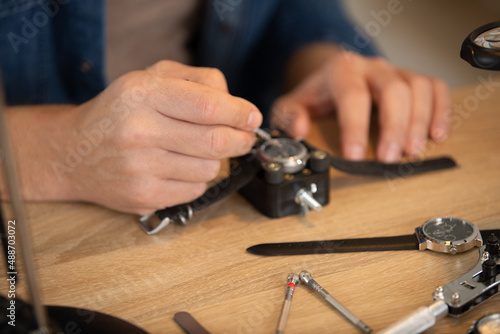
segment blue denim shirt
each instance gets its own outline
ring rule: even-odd
[[[374,54],[373,48],[368,38],[345,17],[337,0],[206,0],[202,25],[194,48],[196,65],[216,67],[222,70],[226,76],[231,93],[248,99],[256,104],[263,112],[267,111],[272,100],[280,94],[284,64],[291,54],[301,46],[316,41],[330,41],[365,54]],[[87,101],[104,89],[107,83],[104,74],[105,54],[105,0],[0,0],[0,64],[5,84],[8,104],[79,103]]]

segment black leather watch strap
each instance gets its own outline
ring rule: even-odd
[[[402,163],[393,163],[391,164],[374,161],[351,161],[336,157],[331,157],[330,162],[332,167],[345,173],[361,175],[383,175],[391,178],[400,177],[404,177],[417,174],[434,171],[456,167],[457,166],[454,160],[448,157],[443,157],[418,161]]]
[[[193,213],[219,201],[236,192],[251,181],[254,178],[261,168],[259,163],[253,154],[249,154],[243,158],[245,163],[238,163],[236,160],[230,159],[230,171],[229,176],[212,186],[201,196],[191,202],[165,208],[144,216],[139,219],[139,223],[142,229],[149,235],[156,234],[171,222],[178,221],[184,224],[192,217]],[[152,224],[150,218],[156,216],[159,223]]]
[[[337,170],[350,174],[361,175],[378,175],[385,176],[390,178],[405,177],[412,175],[457,167],[456,163],[452,158],[444,156],[436,158],[397,163],[386,163],[370,160],[356,161],[348,160],[338,157],[330,157],[330,165]],[[302,143],[311,151],[318,150],[314,146],[306,142]]]
[[[230,175],[206,190],[204,194],[191,202],[167,208],[162,210],[158,210],[156,214],[161,221],[166,218],[175,219],[189,212],[193,213],[217,202],[236,192],[251,181],[261,168],[259,163],[252,154],[248,154],[246,161],[249,163],[240,164],[233,160],[230,161]]]
[[[267,256],[301,255],[310,254],[344,253],[351,252],[382,251],[411,250],[419,250],[419,245],[418,240],[415,234],[410,235],[406,235],[386,237],[366,238],[327,240],[299,242],[281,243],[274,243],[260,244],[249,247],[247,251],[253,254]],[[484,242],[491,233],[500,236],[500,230],[485,230],[480,232]]]

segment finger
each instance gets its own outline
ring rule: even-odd
[[[262,122],[262,115],[255,105],[241,98],[233,96],[210,87],[183,80],[169,78],[165,78],[160,81],[160,85],[154,89],[153,93],[148,94],[147,99],[148,104],[155,110],[164,115],[176,119],[198,124],[211,125],[225,125],[249,131],[259,127]]]
[[[211,181],[217,177],[219,173],[221,165],[220,160],[210,159],[203,159],[163,150],[159,149],[149,149],[149,152],[141,149],[141,156],[145,156],[150,157],[146,160],[139,160],[137,169],[140,171],[147,171],[147,173],[160,179],[168,179],[189,182],[207,182]]]
[[[287,134],[294,138],[304,138],[309,134],[311,122],[307,108],[292,96],[278,99],[272,108],[271,117],[271,127],[283,129]]]
[[[253,132],[242,131],[230,127],[214,125],[208,126],[172,119],[165,118],[159,119],[154,128],[150,128],[149,141],[154,141],[157,146],[165,150],[204,159],[221,159],[243,155],[249,152],[255,142],[255,136]]]
[[[451,98],[449,89],[447,85],[444,81],[436,79],[432,79],[433,86],[434,102],[434,111],[431,122],[430,129],[430,136],[434,141],[439,142],[443,142],[448,136],[450,128],[451,102]]]
[[[120,211],[137,213],[141,215],[145,215],[160,209],[190,202],[203,195],[207,188],[207,184],[205,183],[187,182],[175,180],[161,180],[151,177],[142,185],[143,189],[147,189],[147,193],[140,197],[136,197],[138,201],[125,208],[121,208]]]
[[[399,72],[402,77],[408,84],[410,88],[412,96],[412,107],[410,119],[410,124],[407,138],[405,146],[405,151],[408,155],[413,156],[417,155],[423,152],[429,132],[429,129],[434,108],[433,103],[433,84],[431,79],[406,70],[400,70]]]
[[[336,107],[339,122],[343,156],[347,159],[354,160],[360,160],[365,158],[368,144],[369,127],[371,108],[371,99],[370,92],[366,83],[364,75],[359,67],[343,67],[331,75],[331,84],[330,88],[335,107]]]
[[[372,92],[374,99],[378,106],[379,113],[380,135],[377,150],[377,158],[382,161],[387,162],[396,162],[400,160],[406,141],[406,135],[409,129],[411,113],[412,94],[408,85],[399,75],[393,67],[383,60],[377,59],[372,61],[368,75],[368,83]]]
[[[193,82],[211,87],[219,90],[228,93],[227,83],[224,74],[218,69],[214,68],[189,66],[175,61],[167,60],[163,60],[158,62],[146,69],[149,72],[155,75],[163,77],[172,77]]]

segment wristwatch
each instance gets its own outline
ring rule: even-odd
[[[260,244],[249,247],[247,251],[253,254],[268,256],[293,255],[337,253],[373,251],[418,250],[424,250],[428,249],[437,252],[454,254],[467,251],[472,248],[481,246],[486,238],[492,234],[500,237],[500,229],[479,231],[477,226],[460,218],[447,217],[431,219],[415,229],[415,233],[411,235],[369,238],[346,239],[280,243],[272,243]]]
[[[155,234],[174,220],[184,224],[198,211],[234,193],[238,192],[263,214],[271,218],[278,218],[300,213],[306,214],[311,210],[319,211],[329,202],[330,184],[329,171],[330,167],[350,174],[383,176],[387,178],[405,177],[411,175],[455,167],[456,163],[449,156],[415,162],[391,164],[386,164],[375,161],[352,161],[330,156],[324,151],[317,149],[305,141],[292,139],[282,129],[267,130],[268,138],[258,140],[249,154],[236,158],[230,159],[230,175],[210,188],[200,197],[191,202],[163,209],[141,217],[139,221],[141,227],[148,234]]]
[[[477,226],[462,219],[450,217],[448,218],[440,218],[432,219],[426,222],[420,227],[416,228],[416,234],[419,244],[419,250],[423,250],[427,249],[438,252],[455,254],[466,251],[472,248],[481,246],[483,242],[481,234]]]

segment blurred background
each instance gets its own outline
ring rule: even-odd
[[[355,20],[358,27],[377,42],[380,49],[390,61],[400,66],[442,78],[453,88],[477,82],[477,76],[492,73],[500,79],[500,72],[488,71],[473,68],[459,57],[460,48],[463,41],[468,34],[480,26],[495,21],[500,21],[500,0],[494,0],[397,0],[343,0],[345,7]]]

